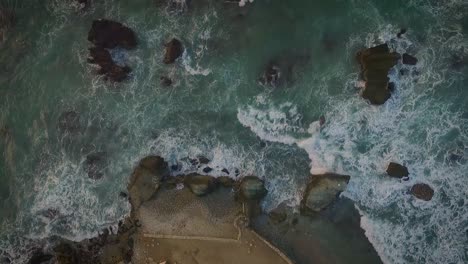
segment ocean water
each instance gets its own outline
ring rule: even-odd
[[[220,176],[225,167],[233,178],[254,174],[265,179],[269,193],[263,204],[264,210],[271,210],[281,203],[297,206],[310,173],[329,171],[351,175],[350,185],[343,195],[353,200],[362,215],[361,225],[384,263],[468,263],[468,2],[461,0],[434,1],[422,0],[350,0],[306,1],[257,0],[244,6],[209,0],[191,1],[190,6],[179,0],[93,1],[88,9],[81,11],[69,0],[22,1],[2,0],[0,5],[15,10],[17,21],[0,47],[0,177],[0,249],[16,263],[22,263],[37,241],[56,235],[75,240],[91,237],[104,228],[115,224],[129,212],[129,203],[118,194],[126,188],[127,179],[138,160],[149,154],[161,155],[171,164],[181,167],[174,175],[203,170],[191,165],[189,159],[202,155],[210,159],[211,175]],[[138,47],[133,51],[113,50],[113,58],[133,68],[131,79],[119,84],[111,84],[95,74],[95,68],[86,62],[89,46],[87,34],[93,19],[112,18],[131,27],[138,36]],[[395,84],[395,92],[384,106],[371,106],[359,96],[359,67],[354,59],[358,49],[386,43],[395,51],[415,55],[419,61],[416,66],[397,64],[388,75]],[[273,60],[289,65],[292,71],[283,73],[286,81],[275,88],[259,84],[258,80],[268,63]],[[174,36],[181,39],[186,49],[181,59],[171,65],[162,64],[163,44]],[[91,180],[84,171],[85,156],[97,153],[104,156],[101,179]],[[403,182],[385,176],[386,166],[390,160],[408,165],[411,180]],[[430,202],[419,201],[407,193],[411,185],[420,181],[434,187],[435,195]],[[76,131],[66,132],[59,129],[59,117],[68,110],[78,113],[79,119]],[[160,76],[168,76],[175,82],[171,88],[160,84]],[[400,39],[395,36],[402,27],[409,30]],[[319,128],[319,116],[326,118],[325,127]]]

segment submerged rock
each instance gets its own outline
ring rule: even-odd
[[[366,83],[361,95],[365,99],[369,100],[371,104],[378,104],[376,105],[384,104],[390,97],[390,90],[388,89],[389,83],[388,73],[391,68],[396,65],[400,56],[395,52],[390,52],[387,44],[383,44],[360,51],[357,55],[357,58],[361,66],[362,76]]]
[[[268,62],[259,79],[259,84],[266,86],[273,87],[273,88],[290,84],[294,81],[297,70],[302,68],[309,63],[310,59],[310,55],[303,53],[290,52],[285,55],[278,56]]]
[[[156,192],[159,188],[161,180],[168,175],[168,168],[167,164],[161,157],[153,156],[148,156],[140,161],[139,165],[135,169],[131,177],[128,187],[130,202],[132,205],[132,209],[136,210],[142,203],[150,199]]]
[[[0,45],[4,42],[5,42],[7,38],[7,34],[10,29],[14,24],[15,20],[15,16],[13,11],[4,7],[0,6]]]
[[[170,64],[175,62],[176,59],[180,57],[183,53],[184,52],[184,48],[180,40],[174,38],[169,41],[169,42],[165,44],[165,53],[163,62],[166,64]]]
[[[66,111],[61,114],[58,121],[58,128],[63,132],[67,132],[72,133],[77,132],[81,129],[80,122],[80,117],[78,112],[72,111]]]
[[[432,198],[434,194],[434,190],[427,184],[422,183],[418,183],[418,184],[413,185],[410,191],[411,194],[415,197],[422,200],[426,201],[430,201]]]
[[[392,177],[399,178],[408,177],[409,173],[407,167],[404,166],[397,163],[391,162],[390,162],[386,170],[387,174]]]
[[[345,190],[349,181],[350,177],[346,175],[330,174],[324,174],[322,175],[312,175],[311,180],[307,186],[305,193],[301,202],[301,212],[306,214],[312,212],[319,212],[324,209],[332,203],[339,195],[339,194]]]
[[[402,60],[403,64],[410,65],[416,65],[418,61],[415,57],[406,53],[405,52],[402,56]]]
[[[94,47],[89,49],[90,53],[88,60],[89,63],[96,64],[100,66],[98,74],[105,75],[106,79],[109,79],[116,82],[121,82],[125,80],[128,76],[131,71],[130,67],[117,65],[113,60],[109,51],[101,47]]]
[[[242,179],[242,180],[239,187],[239,197],[244,200],[259,200],[263,198],[267,193],[267,191],[265,187],[264,186],[264,182],[257,177],[253,176],[247,176]]]
[[[397,37],[399,38],[403,37],[401,36],[407,32],[407,29],[406,28],[402,28],[397,34]]]
[[[44,264],[49,262],[54,256],[50,254],[45,253],[41,251],[36,251],[32,256],[29,261],[28,264]]]
[[[185,177],[184,183],[195,195],[200,196],[206,195],[214,190],[216,186],[216,183],[215,178],[207,175],[190,174]]]
[[[88,40],[98,47],[110,49],[114,48],[119,47],[127,49],[131,49],[136,47],[137,43],[136,37],[133,31],[129,28],[118,22],[110,20],[105,19],[93,20],[92,26],[88,34]]]
[[[262,76],[259,81],[261,85],[268,85],[272,87],[276,87],[280,85],[281,72],[280,68],[277,65],[270,63],[266,68]]]
[[[171,86],[172,84],[172,80],[169,78],[165,76],[161,76],[160,79],[160,83],[161,81],[162,86],[167,87]]]
[[[106,161],[105,152],[99,152],[88,155],[84,163],[84,169],[86,173],[87,173],[89,178],[96,180],[97,180],[103,177],[104,175],[103,171],[106,166]]]

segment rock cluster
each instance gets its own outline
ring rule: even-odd
[[[96,46],[89,49],[90,52],[88,60],[89,63],[96,64],[100,66],[98,74],[106,76],[105,78],[116,82],[120,82],[126,79],[131,71],[131,68],[125,65],[123,66],[116,63],[113,59],[109,50],[115,48],[132,49],[136,47],[137,43],[136,37],[133,31],[129,28],[118,22],[105,19],[93,20],[92,26],[88,34],[88,40]]]

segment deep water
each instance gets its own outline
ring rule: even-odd
[[[172,165],[182,165],[173,175],[203,170],[190,164],[190,158],[202,155],[210,159],[211,175],[220,176],[225,167],[233,178],[254,174],[265,179],[269,193],[263,205],[267,211],[284,202],[297,207],[310,172],[330,171],[351,175],[351,182],[343,195],[353,200],[362,215],[361,225],[384,263],[468,263],[468,2],[461,0],[434,1],[420,0],[339,0],[309,1],[257,0],[243,7],[214,0],[191,1],[191,6],[166,4],[172,0],[92,1],[88,9],[81,11],[69,0],[20,1],[0,0],[3,6],[14,10],[17,21],[0,47],[0,160],[0,249],[18,263],[22,263],[36,240],[56,235],[75,240],[91,237],[103,228],[114,224],[129,212],[129,203],[118,194],[126,188],[128,177],[138,160],[149,154],[161,155]],[[115,85],[94,74],[96,69],[87,63],[88,47],[87,34],[93,19],[108,18],[125,23],[137,33],[139,43],[135,51],[114,50],[114,59],[133,68],[130,80]],[[359,96],[359,69],[355,57],[357,50],[386,42],[396,52],[413,54],[419,60],[416,66],[397,64],[389,74],[396,87],[391,99],[381,106],[371,106]],[[290,71],[284,73],[285,82],[275,87],[260,85],[258,80],[271,60],[290,65]],[[182,58],[172,65],[163,65],[164,43],[174,37],[181,39],[186,49]],[[87,155],[97,153],[104,157],[102,179],[90,179],[84,169]],[[399,181],[386,176],[385,169],[390,160],[405,164],[410,172],[410,181]],[[415,199],[407,192],[412,185],[420,182],[430,184],[436,191],[430,202]],[[59,126],[60,115],[69,110],[79,114],[77,130],[64,132]],[[162,86],[160,76],[169,76],[174,82],[171,87]],[[325,116],[324,128],[318,128],[319,116]],[[396,35],[401,28],[409,29],[400,39]]]

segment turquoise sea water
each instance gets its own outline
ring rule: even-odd
[[[128,203],[119,197],[136,162],[148,154],[162,155],[171,165],[179,163],[183,167],[173,175],[204,169],[191,166],[189,159],[202,154],[211,160],[212,175],[218,176],[225,167],[233,178],[253,174],[265,178],[269,194],[263,205],[266,210],[274,209],[281,201],[297,207],[310,172],[330,171],[352,175],[348,190],[342,194],[353,200],[362,215],[361,224],[384,263],[468,263],[468,36],[468,2],[460,0],[434,1],[421,0],[403,1],[353,0],[303,1],[257,0],[243,8],[220,1],[192,1],[189,8],[183,4],[169,5],[164,1],[144,0],[122,1],[113,0],[93,1],[89,9],[80,12],[71,0],[23,1],[2,0],[1,4],[16,11],[17,21],[0,48],[0,146],[3,156],[0,160],[0,248],[19,263],[35,240],[57,235],[76,240],[93,236],[103,228],[114,224],[130,211]],[[105,82],[86,61],[90,45],[86,35],[94,18],[113,18],[131,27],[138,36],[138,48],[131,51],[114,50],[113,58],[133,68],[132,78],[122,84]],[[360,97],[357,87],[359,67],[353,57],[359,49],[385,43],[399,53],[409,52],[420,60],[416,66],[396,65],[389,75],[397,87],[391,98],[384,106],[371,106]],[[272,59],[292,66],[286,84],[274,88],[259,85],[258,80],[266,66]],[[163,65],[163,43],[174,37],[181,39],[186,49],[182,58],[172,65]],[[91,180],[84,170],[86,155],[104,152],[103,179]],[[389,161],[404,163],[409,168],[410,180],[406,182],[390,179],[384,173]],[[436,192],[431,202],[419,201],[407,193],[411,185],[418,182],[428,183]],[[79,112],[79,128],[73,134],[58,129],[59,116],[66,111]],[[174,80],[172,88],[160,85],[160,76],[168,76]],[[327,124],[319,132],[317,120],[323,115]],[[395,35],[403,27],[409,30],[401,39]]]

